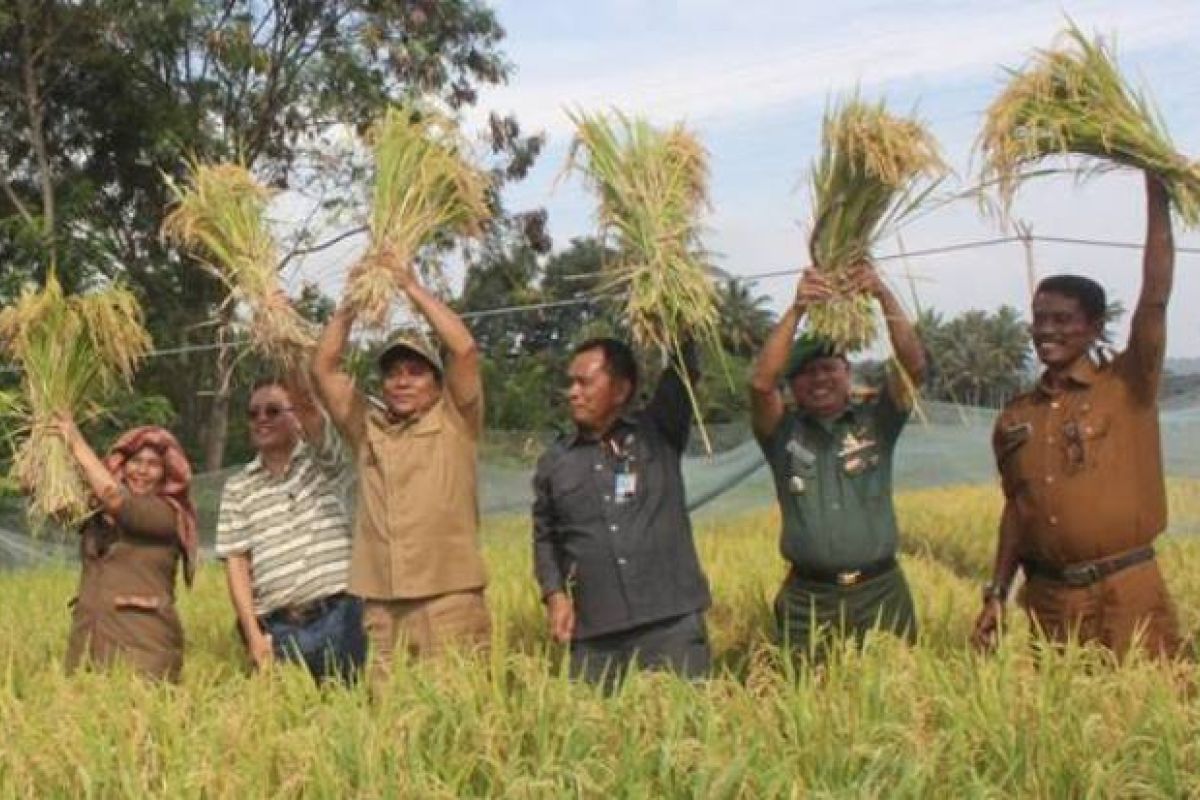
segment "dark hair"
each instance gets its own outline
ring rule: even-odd
[[[637,361],[632,349],[625,342],[609,337],[595,337],[582,342],[572,350],[572,359],[583,353],[595,350],[601,351],[604,356],[605,369],[611,377],[624,379],[631,384],[630,399],[636,396],[638,385],[638,368]]]
[[[1108,309],[1105,290],[1098,282],[1086,277],[1074,275],[1054,275],[1042,279],[1037,286],[1035,294],[1044,292],[1056,294],[1076,299],[1089,322],[1108,321]]]
[[[264,374],[256,378],[253,382],[250,389],[250,394],[252,395],[261,389],[271,387],[277,387],[287,391],[287,387],[281,376],[274,374]]]

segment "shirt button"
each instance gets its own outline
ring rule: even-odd
[[[1053,526],[1058,524],[1058,519],[1055,515],[1051,515],[1048,520],[1049,524]]]
[[[594,471],[600,472],[603,469],[602,464],[598,463],[594,464]]]
[[[612,498],[608,495],[604,495],[603,498],[604,502],[610,502]]]
[[[618,525],[614,524],[610,524],[609,528],[611,532],[617,532],[618,530]]]
[[[1052,436],[1048,436],[1046,440],[1046,444],[1053,445],[1056,439]]]
[[[1046,475],[1048,476],[1045,476],[1045,483],[1048,484],[1052,484],[1054,481],[1054,476],[1050,475]]]
[[[831,506],[832,510],[836,510],[834,511],[840,510],[840,504],[836,502],[835,502],[831,504]]]
[[[1050,407],[1055,410],[1059,409],[1060,405],[1059,401],[1055,401],[1051,402]]]
[[[617,559],[617,563],[622,566],[626,565],[627,561],[626,559],[622,557]]]

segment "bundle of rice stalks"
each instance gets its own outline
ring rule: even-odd
[[[52,519],[68,526],[79,522],[89,514],[88,493],[73,458],[61,437],[49,430],[55,414],[67,411],[77,418],[95,416],[107,396],[131,380],[135,367],[152,345],[142,323],[142,311],[134,295],[121,287],[112,287],[87,295],[65,296],[53,272],[42,289],[26,288],[14,304],[0,312],[0,342],[6,354],[21,367],[22,402],[16,411],[19,432],[23,437],[15,456],[10,477],[14,483],[32,493],[28,512],[34,521]]]
[[[292,370],[301,366],[315,341],[311,327],[286,300],[279,283],[277,248],[264,216],[272,193],[256,181],[245,168],[235,164],[206,165],[194,162],[189,164],[186,185],[182,186],[167,176],[167,181],[176,199],[176,205],[163,223],[163,234],[193,251],[197,259],[229,288],[231,302],[245,301],[252,313],[249,327],[251,346],[266,358]]]
[[[873,299],[855,289],[850,282],[852,268],[870,258],[871,250],[883,235],[917,209],[927,199],[947,170],[934,137],[920,122],[888,113],[883,102],[867,103],[855,95],[828,109],[823,120],[821,155],[811,171],[811,189],[815,220],[810,240],[810,251],[814,266],[830,281],[835,293],[834,299],[807,309],[808,328],[852,352],[870,345],[877,335]]]
[[[397,292],[395,268],[411,269],[419,251],[442,235],[479,236],[491,214],[488,177],[466,160],[469,149],[453,120],[432,110],[393,106],[373,127],[370,138],[374,148],[376,171],[370,219],[371,248],[361,270],[353,275],[349,291],[349,302],[367,323],[380,328],[386,324],[390,305]]]
[[[600,230],[619,256],[605,267],[611,276],[605,290],[628,290],[625,313],[635,344],[680,358],[682,341],[688,339],[721,353],[720,322],[716,290],[706,271],[700,240],[700,216],[708,205],[708,155],[697,139],[681,125],[660,131],[643,120],[615,112],[610,116],[579,112],[570,114],[577,130],[568,159],[568,167],[582,174],[598,195]],[[687,388],[706,447],[711,450],[694,391],[682,362],[676,364]]]
[[[1023,70],[1012,71],[1011,83],[989,107],[977,146],[983,158],[982,177],[984,185],[995,183],[1004,209],[1009,206],[1026,167],[1046,156],[1075,154],[1101,159],[1088,172],[1097,172],[1121,166],[1148,171],[1161,179],[1183,222],[1191,228],[1200,223],[1200,164],[1179,154],[1169,139],[1163,120],[1147,96],[1131,88],[1121,75],[1112,49],[1101,39],[1091,40],[1073,24],[1060,37],[1062,48],[1038,51]]]

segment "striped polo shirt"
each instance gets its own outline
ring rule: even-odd
[[[346,499],[352,474],[345,450],[332,424],[325,422],[323,440],[315,445],[298,442],[287,470],[277,477],[271,475],[258,456],[224,484],[217,522],[216,555],[221,558],[249,553],[254,610],[258,616],[347,590],[351,536],[350,512]]]

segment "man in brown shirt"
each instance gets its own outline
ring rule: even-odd
[[[453,311],[416,281],[409,265],[395,264],[396,283],[431,326],[449,354],[444,368],[437,351],[420,337],[398,337],[379,355],[383,404],[363,396],[340,362],[356,314],[345,302],[334,312],[319,341],[312,366],[316,387],[327,411],[355,453],[358,485],[348,591],[364,599],[363,619],[370,646],[369,671],[373,687],[387,678],[394,652],[399,646],[416,656],[435,655],[451,645],[485,647],[490,638],[490,622],[484,599],[485,573],[477,536],[476,445],[482,429],[483,400],[477,347],[468,329]]]
[[[992,442],[1005,496],[995,568],[973,636],[978,647],[992,647],[1012,579],[1019,565],[1026,575],[1025,605],[1033,626],[1053,641],[1096,642],[1123,656],[1137,640],[1148,653],[1171,656],[1180,646],[1173,606],[1154,558],[1153,541],[1166,525],[1166,502],[1156,399],[1165,349],[1166,308],[1173,278],[1174,254],[1168,196],[1160,181],[1146,175],[1148,216],[1142,285],[1126,350],[1110,358],[1092,353],[1104,333],[1106,302],[1104,290],[1091,279],[1059,275],[1041,281],[1032,302],[1034,346],[1045,369],[1035,389],[1010,401],[997,421]]]

